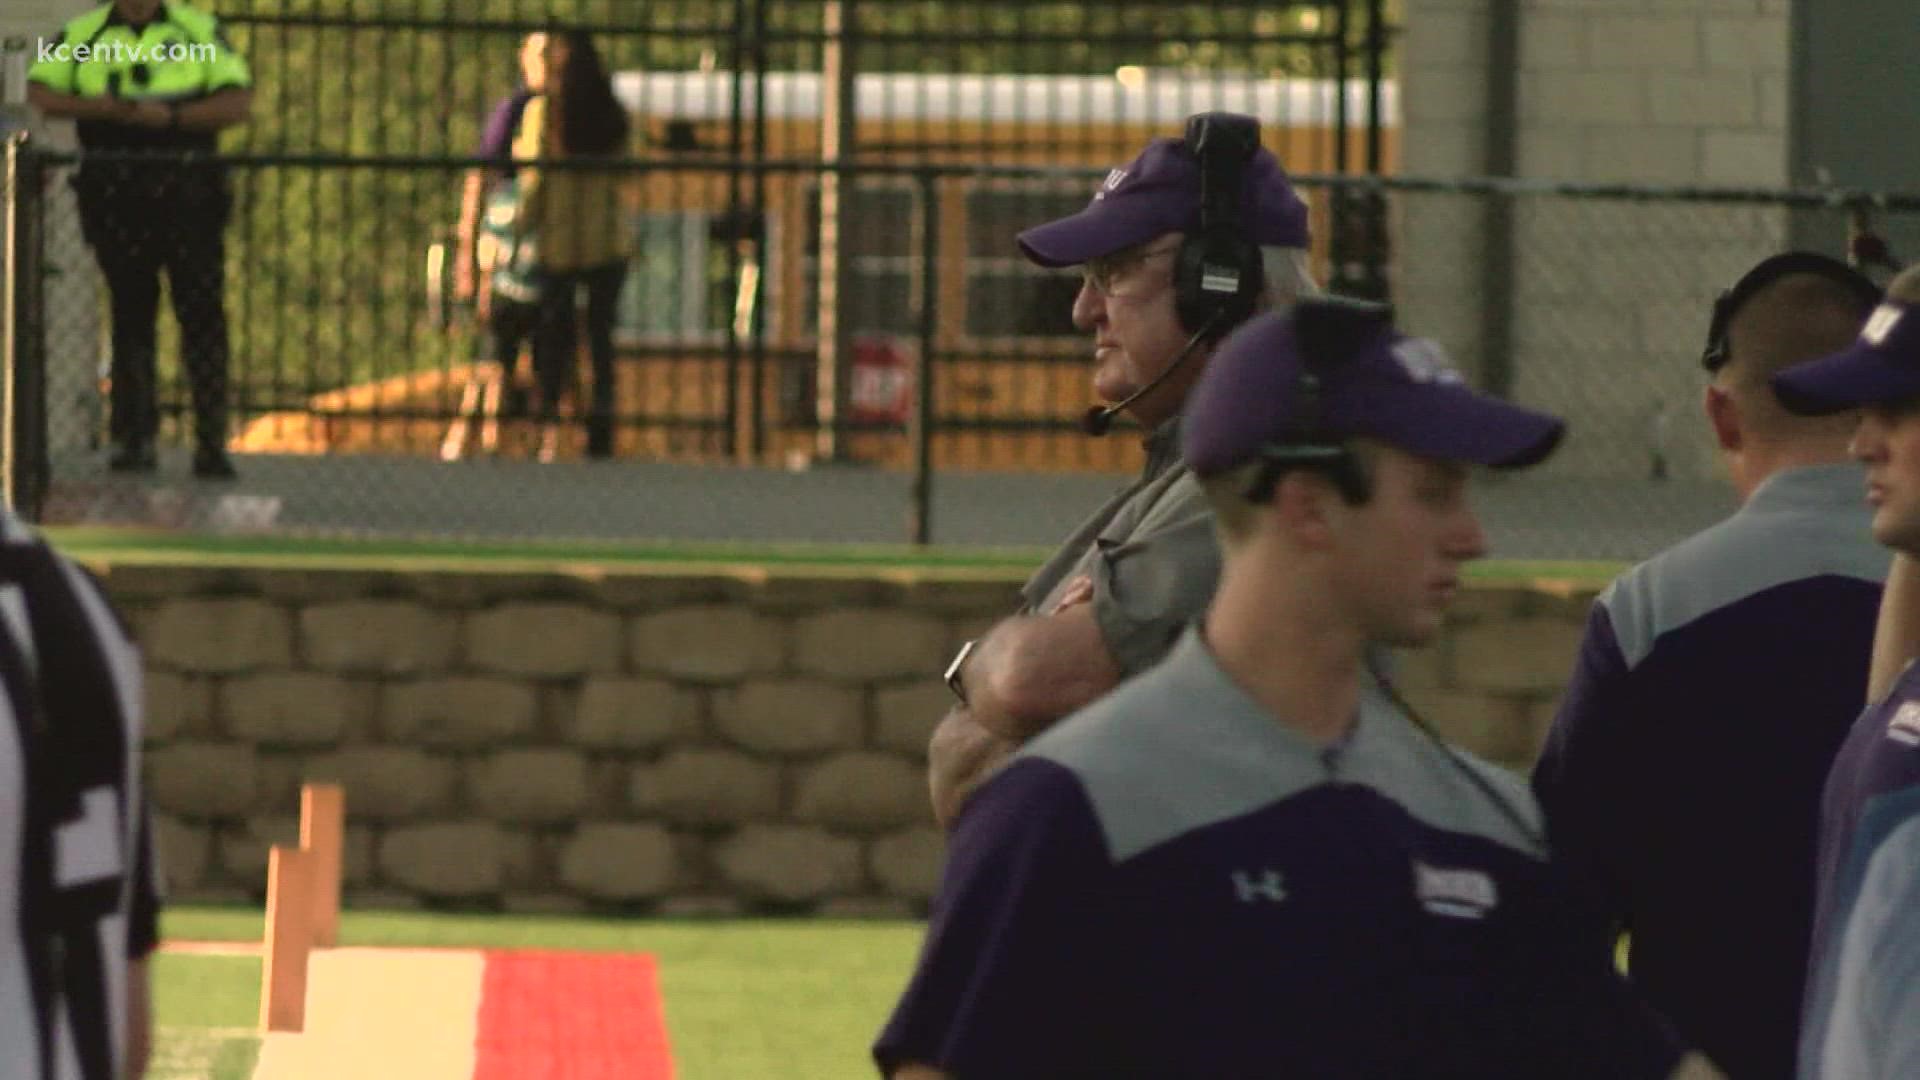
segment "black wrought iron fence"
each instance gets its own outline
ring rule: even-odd
[[[16,273],[18,401],[16,445],[41,466],[49,520],[170,520],[200,527],[492,537],[702,537],[1040,542],[1138,459],[1133,439],[1086,440],[1075,425],[1089,398],[1085,339],[1067,321],[1075,279],[1031,267],[1013,253],[1016,231],[1079,205],[1101,170],[924,163],[737,162],[700,152],[620,161],[636,255],[617,304],[613,465],[586,465],[587,433],[578,390],[562,403],[556,465],[542,466],[539,419],[517,411],[481,348],[480,323],[430,274],[469,159],[239,155],[226,161],[237,200],[226,287],[234,325],[232,437],[241,483],[213,489],[185,482],[186,461],[164,456],[158,478],[119,477],[106,469],[106,402],[99,384],[104,312],[58,176],[73,158],[16,153],[9,194],[33,273]],[[1714,517],[1729,503],[1696,408],[1701,376],[1695,362],[1713,295],[1761,255],[1794,246],[1841,252],[1852,218],[1864,208],[1901,255],[1920,249],[1920,197],[1805,191],[1688,190],[1492,181],[1300,176],[1315,212],[1317,272],[1333,278],[1327,223],[1336,194],[1379,207],[1384,238],[1371,263],[1411,330],[1440,338],[1478,382],[1572,419],[1570,441],[1546,470],[1490,489],[1496,537],[1532,555],[1632,557]],[[816,191],[831,170],[865,191],[845,312],[855,339],[853,409],[841,417],[843,470],[774,471],[829,461],[819,453]],[[304,183],[319,238],[275,270],[257,254],[280,243],[273,222],[247,216],[267,187]],[[186,445],[193,399],[174,344],[163,340],[159,403],[168,439]],[[353,233],[393,190],[411,190],[421,212]],[[768,192],[763,212],[742,216],[725,196],[738,183]]]

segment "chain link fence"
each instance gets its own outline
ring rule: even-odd
[[[1048,544],[1139,464],[1137,439],[1083,437],[1075,423],[1090,401],[1087,341],[1068,319],[1076,278],[1027,265],[1012,241],[1019,229],[1076,210],[1103,175],[1195,110],[1254,112],[1313,207],[1316,271],[1338,292],[1391,298],[1408,329],[1441,339],[1478,384],[1569,417],[1569,443],[1545,469],[1489,479],[1483,499],[1497,551],[1520,557],[1636,558],[1730,509],[1700,417],[1698,351],[1713,296],[1757,258],[1789,246],[1841,251],[1854,198],[1807,192],[1695,191],[1356,176],[1395,169],[1398,113],[1379,4],[972,4],[950,11],[907,2],[496,3],[469,14],[427,4],[281,5],[258,0],[224,14],[256,74],[254,115],[218,161],[80,156],[20,142],[10,147],[5,194],[15,497],[49,523],[148,523],[199,530],[491,540],[771,540]],[[463,192],[499,163],[472,156],[490,106],[507,90],[525,34],[566,25],[593,33],[636,131],[633,151],[591,166],[618,188],[625,274],[611,293],[614,361],[603,379],[584,340],[551,391],[457,286]],[[148,385],[139,341],[114,343],[102,248],[164,264],[174,318],[160,317]],[[78,200],[144,198],[142,237],[87,236]],[[1883,228],[1902,251],[1920,240],[1915,201],[1879,199]],[[196,478],[194,452],[211,440],[232,455],[238,479]],[[115,470],[115,443],[151,427],[158,460]],[[150,190],[168,175],[217,193],[198,203]],[[226,318],[227,358],[209,356],[208,310]],[[165,261],[214,248],[218,275]]]
[[[474,313],[436,297],[428,239],[469,161],[230,159],[237,222],[277,183],[307,184],[320,243],[305,250],[306,279],[262,271],[245,224],[230,227],[226,288],[234,345],[229,389],[237,483],[192,482],[193,378],[168,319],[159,346],[160,469],[151,476],[111,472],[104,299],[60,179],[72,159],[16,154],[9,199],[38,221],[40,290],[21,326],[42,336],[45,413],[20,422],[46,439],[43,519],[335,534],[433,535],[452,538],[906,540],[918,439],[932,471],[928,537],[950,543],[1044,544],[1138,463],[1134,439],[1089,440],[1074,427],[1089,398],[1085,340],[1064,319],[1076,281],[1012,256],[1014,232],[1076,206],[1100,176],[1095,170],[873,164],[849,171],[870,198],[854,252],[866,275],[847,300],[862,349],[844,467],[828,468],[814,453],[812,298],[805,239],[768,239],[758,298],[722,288],[720,246],[737,241],[724,206],[687,214],[667,243],[642,249],[619,297],[614,454],[589,461],[577,386],[563,399],[557,460],[541,464],[539,423],[501,404]],[[1855,199],[1803,192],[1736,192],[1317,176],[1300,179],[1321,227],[1320,274],[1341,278],[1324,241],[1333,204],[1375,208],[1386,240],[1375,270],[1409,329],[1441,339],[1476,383],[1570,418],[1570,440],[1546,468],[1488,480],[1483,497],[1498,550],[1524,557],[1632,558],[1712,521],[1731,508],[1697,404],[1704,379],[1697,361],[1713,296],[1759,257],[1792,245],[1843,251]],[[618,165],[626,184],[654,192],[635,220],[732,180],[726,167],[636,159]],[[795,189],[788,213],[807,230],[819,165],[770,161],[746,167],[770,190]],[[347,226],[396,190],[411,190],[430,212],[384,224],[388,241],[349,243]],[[1882,197],[1880,227],[1899,249],[1920,232],[1916,201]],[[777,236],[784,216],[776,210],[760,227]]]

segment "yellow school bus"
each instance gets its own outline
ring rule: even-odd
[[[1018,230],[1078,210],[1105,170],[1124,164],[1153,136],[1181,134],[1186,116],[1216,109],[1259,117],[1265,143],[1294,174],[1396,169],[1398,117],[1395,84],[1380,85],[1377,100],[1365,82],[1121,70],[1111,76],[867,74],[855,80],[852,162],[877,171],[854,180],[849,293],[841,307],[856,336],[854,429],[844,451],[857,460],[900,466],[912,460],[901,422],[919,372],[921,342],[932,338],[935,411],[952,426],[933,439],[937,467],[1124,470],[1138,459],[1135,439],[1089,440],[1067,426],[1091,402],[1087,338],[1069,324],[1076,276],[1032,268],[1013,243]],[[618,309],[618,456],[719,460],[731,431],[734,459],[792,463],[812,455],[819,211],[819,173],[785,166],[822,158],[822,79],[817,73],[770,73],[758,79],[724,72],[620,72],[614,85],[647,142],[626,194],[637,251]],[[317,421],[267,416],[250,428],[242,448],[325,451],[372,446],[426,448],[444,444],[445,425],[421,421],[323,421],[326,413],[438,402],[486,372],[458,366],[316,397]],[[1310,191],[1317,259],[1324,272],[1327,201]],[[966,174],[974,166],[1054,170],[1021,177]],[[776,164],[755,175],[722,165],[737,158]],[[928,165],[944,171],[930,180],[912,171]],[[751,220],[749,240],[729,223]],[[560,453],[578,453],[576,431]]]

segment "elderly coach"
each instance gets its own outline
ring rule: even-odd
[[[1088,518],[1024,586],[1022,610],[961,648],[945,674],[957,703],[935,731],[930,747],[930,785],[936,819],[950,826],[968,792],[1027,738],[1158,661],[1212,596],[1221,559],[1203,493],[1180,457],[1180,410],[1218,341],[1262,307],[1282,308],[1315,289],[1306,268],[1307,210],[1273,155],[1259,146],[1258,124],[1250,117],[1211,112],[1190,118],[1183,139],[1157,138],[1132,162],[1109,173],[1084,211],[1024,232],[1018,241],[1027,257],[1045,268],[1082,267],[1083,283],[1073,305],[1073,324],[1094,337],[1094,392],[1109,405],[1089,410],[1083,427],[1097,437],[1123,412],[1146,430],[1147,461],[1138,479]]]

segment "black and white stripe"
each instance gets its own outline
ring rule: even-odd
[[[12,517],[0,518],[0,706],[6,715],[0,728],[0,955],[0,1080],[113,1080],[121,1074],[126,1030],[127,957],[146,955],[157,941],[158,888],[138,764],[141,681],[138,654],[95,579],[51,549]]]

